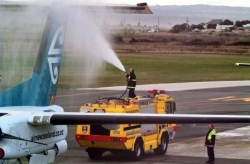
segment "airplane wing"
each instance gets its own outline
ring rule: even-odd
[[[235,63],[236,66],[250,66],[250,63]]]
[[[184,124],[197,123],[250,123],[250,116],[244,115],[213,115],[191,114],[127,114],[115,113],[111,114],[107,113],[86,113],[68,112],[64,112],[56,113],[50,112],[46,113],[42,112],[43,113],[34,113],[29,117],[28,122],[31,125],[66,125],[89,124],[142,124],[165,123],[180,123]]]
[[[147,3],[139,3],[135,6],[82,6],[81,9],[82,7],[85,11],[98,10],[98,11],[103,10],[117,13],[126,14],[153,14],[152,10],[148,7]]]
[[[91,11],[95,10],[102,11],[102,10],[106,12],[108,11],[116,13],[127,14],[153,14],[152,10],[151,10],[147,4],[148,3],[139,3],[135,6],[97,6],[79,5],[70,5],[68,6],[79,8],[84,10],[85,11]],[[15,3],[15,4],[7,2],[8,3],[4,3],[0,4],[3,7],[11,7],[20,8],[20,9],[24,8],[28,6],[35,5],[34,3]],[[48,7],[48,5],[44,4],[39,4],[39,6]]]

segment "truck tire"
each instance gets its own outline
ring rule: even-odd
[[[155,150],[154,148],[154,153],[158,155],[164,155],[166,152],[168,147],[169,137],[167,133],[163,133],[161,137],[161,143]]]
[[[138,160],[136,161],[140,160],[143,152],[143,141],[141,139],[137,139],[135,143],[134,148],[133,154],[134,160]]]
[[[101,159],[102,157],[103,152],[104,154],[104,150],[96,148],[87,148],[86,150],[88,153],[89,158],[95,160]]]
[[[112,149],[108,150],[114,155],[122,153],[126,152],[124,150]]]

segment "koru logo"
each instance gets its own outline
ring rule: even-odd
[[[52,83],[55,85],[57,82],[59,74],[59,68],[58,68],[60,61],[61,63],[61,58],[60,54],[62,54],[62,47],[64,40],[64,35],[63,28],[61,25],[56,31],[55,36],[54,34],[53,39],[49,49],[48,56],[48,60],[50,72]]]

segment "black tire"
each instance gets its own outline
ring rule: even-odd
[[[119,150],[112,149],[108,150],[114,155],[118,154],[119,152]]]
[[[133,154],[134,160],[138,160],[136,161],[140,160],[143,152],[143,141],[141,139],[137,139],[135,143],[134,148]]]
[[[169,139],[168,133],[163,133],[161,139],[161,143],[155,150],[154,148],[154,153],[158,155],[165,155],[168,147]]]
[[[95,160],[101,159],[104,152],[104,150],[95,148],[88,148],[87,150],[89,158]]]

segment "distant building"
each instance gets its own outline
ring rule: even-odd
[[[218,23],[219,24],[224,21],[221,19],[212,19],[211,21],[207,22],[204,26],[205,30],[206,28],[207,30],[208,26],[212,26],[216,27]]]
[[[250,29],[250,24],[245,24],[247,25],[243,25],[244,29]]]
[[[216,30],[221,31],[231,30],[229,29],[234,27],[234,25],[223,25],[217,24],[216,29]]]

